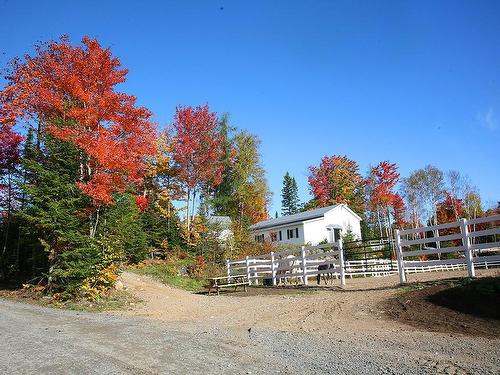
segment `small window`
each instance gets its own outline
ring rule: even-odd
[[[334,242],[338,242],[340,239],[340,229],[336,228],[334,228]]]
[[[276,242],[277,240],[277,232],[271,232],[270,235],[271,242]]]
[[[294,237],[299,238],[299,229],[297,228],[296,227],[295,232],[296,236]]]
[[[263,243],[264,241],[264,234],[258,234],[260,235],[255,235],[255,242],[259,243]]]
[[[291,239],[294,238],[294,233],[293,229],[287,229],[287,239]]]
[[[279,234],[279,240],[282,241],[282,232],[280,229]]]

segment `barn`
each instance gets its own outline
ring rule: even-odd
[[[274,245],[316,245],[323,241],[333,242],[337,241],[340,236],[348,231],[352,232],[355,238],[361,239],[361,231],[360,227],[361,217],[354,212],[345,204],[337,204],[291,215],[275,218],[260,222],[250,226],[251,234],[252,238],[258,243],[269,242]]]

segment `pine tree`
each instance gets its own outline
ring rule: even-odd
[[[225,113],[221,117],[218,128],[218,132],[221,140],[223,152],[222,155],[223,171],[222,182],[215,189],[213,198],[211,202],[213,210],[216,215],[229,215],[231,211],[231,206],[234,199],[233,190],[234,183],[233,172],[233,164],[234,160],[233,153],[234,147],[231,133],[236,129],[229,124],[229,114]]]
[[[23,166],[26,176],[26,181],[22,186],[26,199],[26,209],[19,215],[24,223],[25,233],[27,237],[35,239],[35,243],[26,246],[31,247],[34,258],[47,260],[41,263],[48,262],[48,267],[43,272],[48,279],[48,293],[62,289],[76,289],[88,275],[85,271],[95,270],[93,263],[83,269],[80,262],[74,269],[62,259],[62,254],[79,249],[88,249],[86,217],[83,213],[88,206],[88,198],[77,188],[75,183],[78,179],[78,150],[68,142],[60,141],[50,136],[42,135],[36,139],[37,144],[33,149],[25,150],[25,157],[23,161]],[[91,257],[90,261],[95,262]]]
[[[290,176],[290,175],[287,171],[283,179],[282,198],[282,215],[285,216],[295,214],[299,212],[300,206],[299,208],[298,189],[297,184],[295,178]]]

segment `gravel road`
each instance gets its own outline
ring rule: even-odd
[[[229,374],[294,373],[393,374],[500,374],[500,340],[422,332],[354,332],[340,328],[337,333],[326,335],[282,331],[270,328],[253,328],[249,334],[248,327],[227,327],[188,322],[174,324],[145,318],[105,313],[95,314],[52,309],[9,301],[0,300],[0,374],[121,374],[125,373],[142,374],[170,373],[189,374]]]

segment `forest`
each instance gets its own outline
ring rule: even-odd
[[[137,97],[118,89],[126,81],[128,71],[112,53],[95,39],[84,37],[80,45],[74,45],[64,36],[59,40],[38,44],[35,53],[13,60],[2,75],[6,83],[0,94],[0,232],[1,236],[0,283],[11,285],[40,285],[46,295],[61,299],[80,297],[95,298],[112,288],[123,265],[137,264],[151,257],[188,259],[186,272],[197,277],[217,270],[227,257],[236,257],[268,251],[250,240],[249,225],[269,218],[271,195],[259,150],[259,136],[231,125],[229,113],[220,114],[213,112],[207,103],[196,106],[178,105],[168,126],[158,126],[153,122],[151,110],[137,105]],[[401,179],[396,163],[383,161],[371,167],[364,176],[357,162],[344,155],[332,155],[323,157],[318,165],[309,167],[309,189],[313,199],[300,203],[295,178],[285,173],[282,194],[282,216],[337,203],[346,203],[363,218],[363,237],[368,238],[389,237],[393,229],[481,216],[485,214],[479,193],[466,176],[456,171],[442,171],[430,164]],[[225,216],[231,219],[231,240],[221,244],[208,219],[213,216]]]

